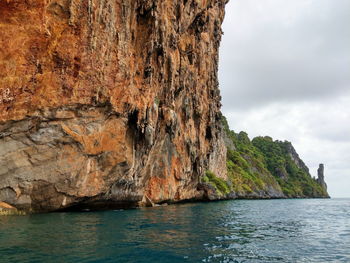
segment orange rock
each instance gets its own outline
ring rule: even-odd
[[[53,1],[35,0],[23,1],[17,0],[7,1],[1,0],[0,8],[0,199],[21,209],[39,211],[52,211],[82,204],[91,206],[105,202],[131,205],[138,204],[146,194],[153,202],[176,201],[201,197],[202,192],[197,189],[202,175],[209,169],[216,173],[218,177],[226,178],[226,150],[222,139],[220,117],[220,99],[217,76],[218,50],[226,0],[159,1],[151,0],[139,1],[57,0]]]
[[[16,208],[4,202],[1,202],[0,200],[0,209],[4,208],[7,209],[16,209]]]

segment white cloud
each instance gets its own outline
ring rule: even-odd
[[[338,95],[350,89],[350,35],[348,14],[350,10],[350,1],[345,0],[319,0],[315,1],[295,0],[244,0],[235,0],[228,3],[224,28],[225,33],[221,49],[220,68],[220,82],[223,89],[223,104],[227,107],[238,109],[254,107],[271,103],[277,100],[282,101],[316,100],[321,98]]]

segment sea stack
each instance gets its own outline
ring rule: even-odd
[[[325,188],[323,189],[327,189],[327,184],[325,183],[324,176],[324,164],[319,164],[319,167],[317,171],[318,175],[318,176],[317,180],[319,184],[323,187]]]

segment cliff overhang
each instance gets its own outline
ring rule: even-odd
[[[213,170],[218,177],[226,178],[226,149],[223,142],[220,120],[220,97],[217,78],[218,50],[222,32],[221,28],[226,0],[208,0],[168,1],[146,0],[142,1],[124,0],[82,1],[74,0],[26,1],[14,0],[8,1],[0,0],[0,200],[25,211],[54,211],[87,204],[145,205],[147,198],[156,203],[202,199],[205,194],[198,186],[202,177],[207,170]]]

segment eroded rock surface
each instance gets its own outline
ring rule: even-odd
[[[324,174],[324,164],[319,164],[319,167],[317,171],[318,176],[317,180],[320,185],[324,188],[327,189],[327,185],[325,181]]]
[[[220,98],[217,75],[218,55],[225,0],[145,0],[141,1],[129,0],[26,0],[0,0],[0,200],[12,205],[19,209],[37,211],[52,211],[82,205],[139,205],[149,200],[154,203],[173,202],[191,199],[201,199],[206,192],[200,187],[200,179],[206,170],[212,170],[218,177],[226,178],[226,150],[220,126]]]

